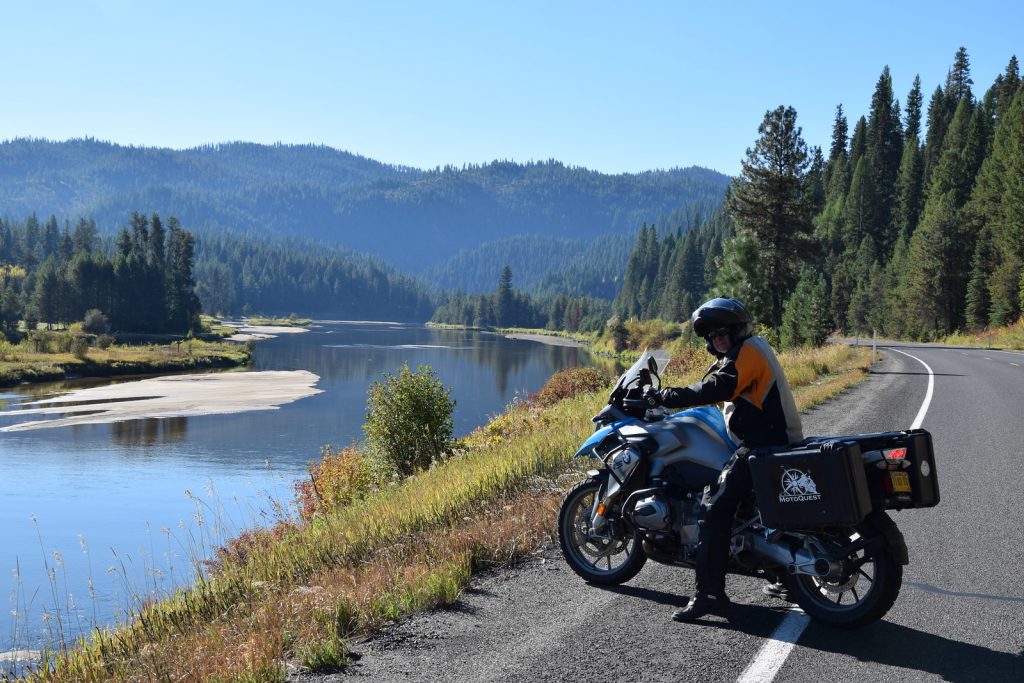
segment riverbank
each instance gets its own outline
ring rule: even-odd
[[[318,516],[308,523],[290,523],[246,534],[220,553],[210,575],[192,587],[145,607],[128,626],[99,631],[86,643],[56,643],[35,680],[127,680],[189,677],[204,680],[284,680],[288,666],[324,671],[344,665],[349,641],[407,613],[454,602],[475,571],[515,562],[550,540],[559,497],[580,474],[570,456],[593,428],[589,418],[607,398],[604,391],[568,398],[549,408],[520,403],[463,441],[459,455],[425,472],[386,487],[337,512]],[[835,346],[780,355],[802,410],[865,378],[869,351]],[[678,364],[677,374],[665,378],[668,384],[685,384],[700,375]]]
[[[533,341],[553,346],[571,347],[580,348],[587,348],[587,345],[576,340],[566,337],[537,333],[516,332],[503,335],[509,339]]]
[[[84,345],[62,350],[60,340],[39,342],[27,340],[15,345],[0,341],[0,387],[13,386],[27,382],[41,382],[83,377],[109,377],[127,375],[173,373],[197,370],[244,366],[249,362],[252,350],[247,345],[226,341],[185,340],[166,344],[112,345],[106,348]]]

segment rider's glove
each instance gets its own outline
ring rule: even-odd
[[[659,405],[671,406],[674,401],[678,398],[679,389],[674,387],[663,389],[658,393],[659,399]]]
[[[649,407],[656,407],[662,405],[662,396],[660,392],[650,387],[643,395],[643,399]]]

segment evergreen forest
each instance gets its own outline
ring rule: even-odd
[[[0,332],[13,336],[22,320],[31,331],[40,323],[59,324],[88,320],[92,332],[120,331],[185,334],[199,329],[200,303],[194,291],[193,271],[195,238],[172,216],[165,224],[156,213],[149,217],[133,212],[129,222],[105,248],[93,221],[81,218],[72,229],[66,221],[62,228],[53,216],[41,223],[34,214],[20,224],[0,217]]]
[[[315,318],[335,317],[422,322],[430,318],[437,305],[438,293],[417,279],[400,273],[377,258],[356,253],[346,248],[297,238],[277,240],[258,235],[238,235],[226,232],[197,238],[195,275],[197,292],[204,311],[218,315],[288,312]]]
[[[758,321],[790,345],[821,341],[832,330],[931,340],[958,330],[977,331],[1018,321],[1024,302],[1024,96],[1016,56],[987,88],[975,89],[967,50],[959,49],[945,81],[926,98],[918,76],[902,104],[895,95],[888,66],[880,74],[866,112],[851,123],[842,105],[836,107],[831,140],[826,150],[806,145],[793,108],[782,106],[766,113],[738,177],[733,180],[722,209],[696,230],[642,228],[639,234],[613,307],[618,316],[683,321],[706,296],[735,296],[746,302]]]

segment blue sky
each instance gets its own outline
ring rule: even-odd
[[[120,143],[180,148],[232,140],[324,144],[387,162],[426,168],[503,159],[522,161],[550,159],[612,173],[697,165],[735,174],[765,112],[781,104],[794,106],[808,143],[828,147],[835,106],[842,102],[852,124],[867,108],[882,67],[890,65],[897,97],[904,102],[915,74],[920,74],[926,100],[944,78],[960,45],[969,52],[976,95],[982,95],[1013,54],[1024,60],[1024,4],[1017,2],[745,2],[472,1],[403,2],[382,0],[277,2],[78,0],[64,2],[0,0],[0,139],[30,136],[57,140],[88,136]]]

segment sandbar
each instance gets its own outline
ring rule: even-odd
[[[0,428],[1,432],[8,432],[73,425],[107,423],[138,419],[225,414],[261,410],[275,410],[279,406],[323,392],[314,386],[320,378],[315,374],[304,370],[289,371],[229,372],[165,376],[72,391],[58,396],[20,404],[17,410],[4,411],[4,415],[58,415],[62,417],[24,422]]]
[[[281,334],[293,334],[297,333],[308,332],[309,328],[292,326],[254,325],[234,325],[230,323],[225,323],[226,325],[237,327],[239,332],[225,339],[232,341],[243,341],[271,339]]]
[[[514,333],[505,335],[507,339],[528,340],[554,346],[558,346],[584,348],[585,345],[573,339],[561,336],[527,333]]]

